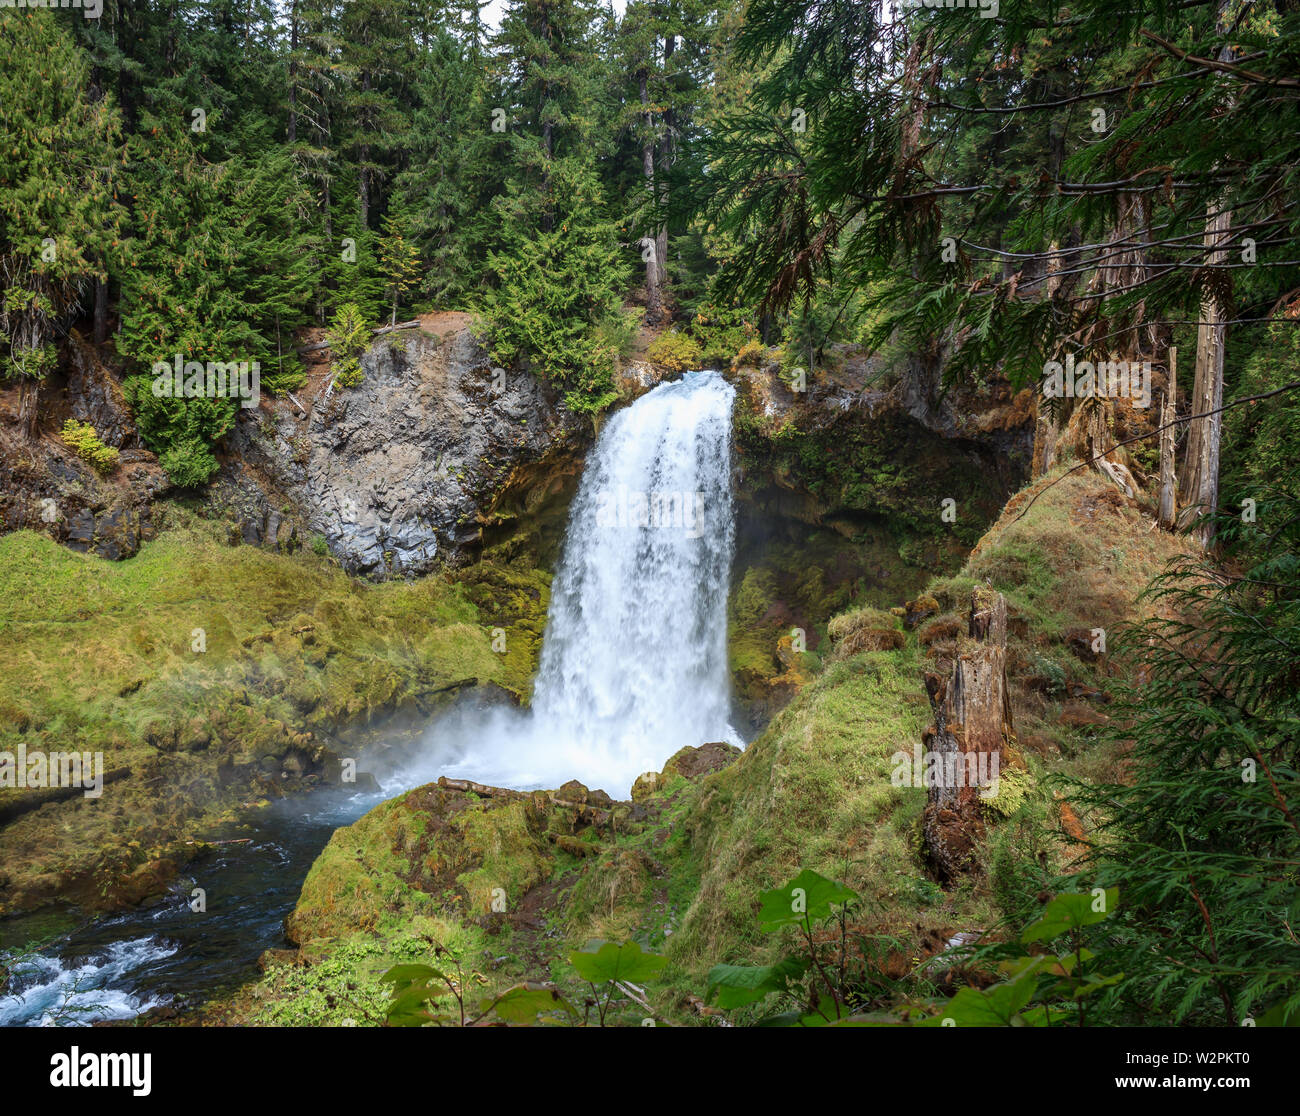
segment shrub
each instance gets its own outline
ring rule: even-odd
[[[726,308],[711,303],[700,306],[691,323],[691,333],[701,347],[704,363],[709,364],[731,361],[735,367],[734,356],[756,339],[757,330],[748,310],[737,308]]]
[[[731,359],[731,366],[733,370],[748,365],[758,366],[762,362],[765,350],[758,340],[752,339],[743,344]]]
[[[660,335],[649,347],[647,354],[650,360],[676,371],[682,371],[699,368],[702,358],[701,349],[697,342],[688,335],[671,330]]]
[[[365,380],[359,358],[369,345],[372,330],[359,306],[355,303],[347,303],[340,307],[334,316],[327,331],[326,337],[332,351],[336,368],[335,383],[344,388],[354,388]]]
[[[160,464],[172,482],[180,488],[201,488],[219,468],[219,464],[203,443],[196,441],[184,441],[166,450],[159,457]]]
[[[115,448],[107,446],[102,442],[91,424],[78,422],[70,419],[64,425],[61,434],[62,440],[77,452],[78,456],[89,463],[101,474],[111,473],[117,466],[120,452]]]

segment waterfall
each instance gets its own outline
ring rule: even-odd
[[[715,372],[692,372],[676,382],[662,384],[610,418],[590,454],[571,510],[561,561],[555,577],[531,710],[458,715],[440,722],[431,733],[441,772],[517,788],[552,787],[571,778],[625,797],[638,773],[658,769],[679,747],[719,740],[741,743],[731,725],[726,646],[726,607],[734,531],[730,470],[730,427],[734,389]]]

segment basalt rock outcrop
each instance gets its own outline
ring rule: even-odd
[[[440,564],[459,565],[481,548],[494,527],[542,512],[548,503],[573,490],[589,426],[564,407],[555,390],[532,374],[495,368],[472,334],[467,315],[441,315],[442,335],[425,328],[388,334],[362,356],[363,382],[351,389],[332,386],[328,368],[314,375],[311,387],[267,409],[242,416],[231,438],[232,457],[214,498],[232,508],[244,541],[292,546],[318,535],[349,572],[368,575],[421,574]]]

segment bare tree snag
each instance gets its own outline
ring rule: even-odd
[[[960,642],[948,681],[933,673],[924,676],[936,722],[922,735],[927,754],[928,802],[923,815],[923,831],[929,855],[939,875],[946,881],[971,868],[975,849],[984,832],[981,799],[996,791],[996,773],[1002,770],[1015,737],[1005,668],[1007,625],[1005,597],[988,588],[978,588],[972,596],[968,638]],[[980,786],[979,772],[994,777]]]
[[[1114,458],[1127,456],[1125,451],[1115,446],[1113,413],[1115,404],[1105,399],[1088,399],[1077,405],[1071,418],[1075,447],[1081,460],[1089,462],[1093,468],[1116,484],[1127,497],[1132,498],[1140,491],[1140,486],[1126,463]]]
[[[1056,452],[1060,433],[1058,415],[1054,410],[1050,410],[1040,391],[1036,399],[1034,440],[1031,470],[1031,477],[1035,478],[1048,474],[1056,462]]]
[[[643,66],[638,75],[639,98],[643,109],[643,120],[645,131],[642,142],[642,170],[651,205],[656,204],[654,123],[653,111],[650,106],[648,90],[648,72]],[[661,280],[658,236],[649,239],[651,251],[646,262],[646,284],[647,306],[645,321],[651,325],[658,325],[662,318]]]
[[[1175,346],[1169,349],[1167,383],[1161,417],[1162,430],[1160,444],[1160,484],[1158,520],[1161,529],[1172,530],[1175,525],[1177,513],[1175,460],[1175,435],[1174,424],[1176,405],[1176,366],[1177,350]]]
[[[1217,506],[1219,459],[1222,420],[1219,412],[1223,399],[1223,372],[1227,314],[1223,292],[1216,289],[1202,300],[1197,336],[1196,366],[1191,404],[1193,414],[1206,414],[1190,423],[1187,449],[1179,489],[1179,502],[1184,505],[1179,526],[1186,526],[1197,518],[1210,516]],[[1207,220],[1205,244],[1215,247],[1227,238],[1231,219],[1231,212],[1211,210]],[[1208,546],[1213,536],[1213,523],[1207,518],[1196,534],[1202,546]],[[1226,259],[1226,251],[1218,247],[1206,258],[1209,264],[1222,264]]]
[[[1178,496],[1184,507],[1178,520],[1181,527],[1201,519],[1195,535],[1203,548],[1211,544],[1214,532],[1212,516],[1218,504],[1220,442],[1222,426],[1223,374],[1226,327],[1231,291],[1231,270],[1213,268],[1227,261],[1226,243],[1231,236],[1232,211],[1212,201],[1208,206],[1203,245],[1208,249],[1205,263],[1210,266],[1202,275],[1203,293],[1198,325],[1196,363],[1191,405],[1192,413],[1205,415],[1191,422]],[[1231,6],[1227,0],[1218,0],[1216,28],[1225,35],[1232,24]],[[1235,52],[1227,43],[1219,50],[1219,63],[1231,63]]]

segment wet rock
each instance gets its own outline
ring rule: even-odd
[[[640,803],[647,799],[657,790],[660,779],[659,772],[646,772],[636,778],[631,789],[631,798],[634,803]]]
[[[154,535],[153,502],[171,486],[152,454],[141,447],[117,377],[100,364],[92,349],[73,334],[61,350],[59,367],[42,389],[42,411],[51,415],[50,426],[37,441],[26,439],[6,398],[0,400],[0,530],[34,529],[75,550],[117,560],[135,555],[142,541]],[[92,424],[103,443],[121,449],[118,468],[102,477],[56,435],[63,416]]]
[[[586,804],[589,800],[589,790],[577,780],[570,780],[557,789],[557,796],[568,802]]]
[[[419,329],[383,336],[362,356],[363,383],[314,398],[309,418],[297,418],[287,404],[241,413],[230,440],[234,456],[211,497],[239,522],[241,539],[284,548],[318,535],[349,572],[379,577],[425,573],[441,562],[460,563],[481,545],[483,531],[512,500],[540,502],[551,496],[556,473],[530,474],[529,467],[567,453],[589,435],[588,424],[566,410],[553,388],[528,372],[498,372],[473,337],[466,322],[440,339]],[[574,482],[577,466],[557,469]]]
[[[257,959],[257,967],[259,971],[264,972],[277,965],[297,965],[300,960],[298,951],[291,949],[273,949],[264,950]]]
[[[743,753],[739,747],[725,742],[710,742],[697,747],[684,747],[672,756],[666,764],[659,780],[665,781],[675,775],[680,775],[692,781],[721,770],[736,760]]]

